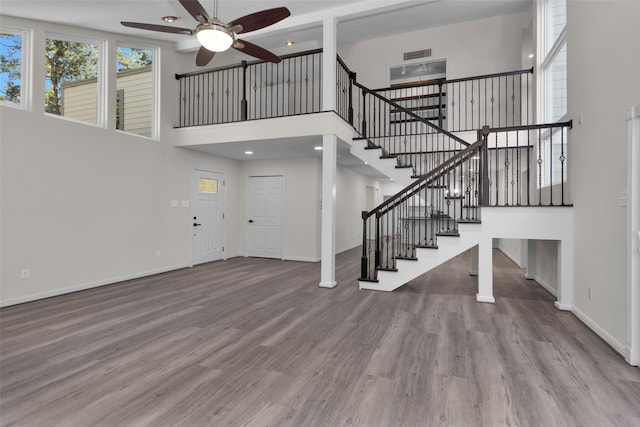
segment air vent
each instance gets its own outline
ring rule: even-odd
[[[417,51],[409,52],[404,53],[404,60],[410,60],[429,57],[432,56],[432,49],[424,49],[426,50],[421,50]]]

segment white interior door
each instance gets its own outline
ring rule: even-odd
[[[225,179],[223,174],[209,171],[194,169],[192,175],[191,225],[192,235],[192,265],[222,259],[224,254],[224,236],[225,202],[224,192],[225,188]]]
[[[248,181],[247,218],[246,230],[247,240],[247,255],[257,257],[282,258],[283,214],[284,188],[284,176],[251,176]]]

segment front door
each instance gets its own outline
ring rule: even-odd
[[[247,207],[247,255],[257,257],[282,258],[282,245],[284,182],[283,176],[249,176]]]
[[[192,175],[191,221],[190,219],[192,234],[192,264],[198,264],[223,258],[224,245],[225,196],[224,198],[225,182],[224,175],[220,173],[194,169]]]

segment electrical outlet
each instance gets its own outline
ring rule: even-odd
[[[588,288],[588,299],[591,300],[592,298],[592,288]]]
[[[21,271],[21,279],[29,279],[30,277],[30,273],[29,269],[24,269],[22,270]]]
[[[158,258],[162,255],[161,254],[160,250],[156,250],[155,253],[155,257],[159,257]]]

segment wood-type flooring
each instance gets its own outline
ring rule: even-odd
[[[337,257],[336,289],[319,289],[319,264],[250,258],[235,258],[7,308],[0,310],[0,426],[59,426],[539,426],[640,426],[640,369],[625,364],[624,359],[570,313],[556,310],[553,297],[535,282],[524,280],[522,271],[500,252],[494,253],[495,304],[476,303],[477,279],[468,275],[469,253],[460,256],[391,293],[358,291],[359,251],[355,249]]]

